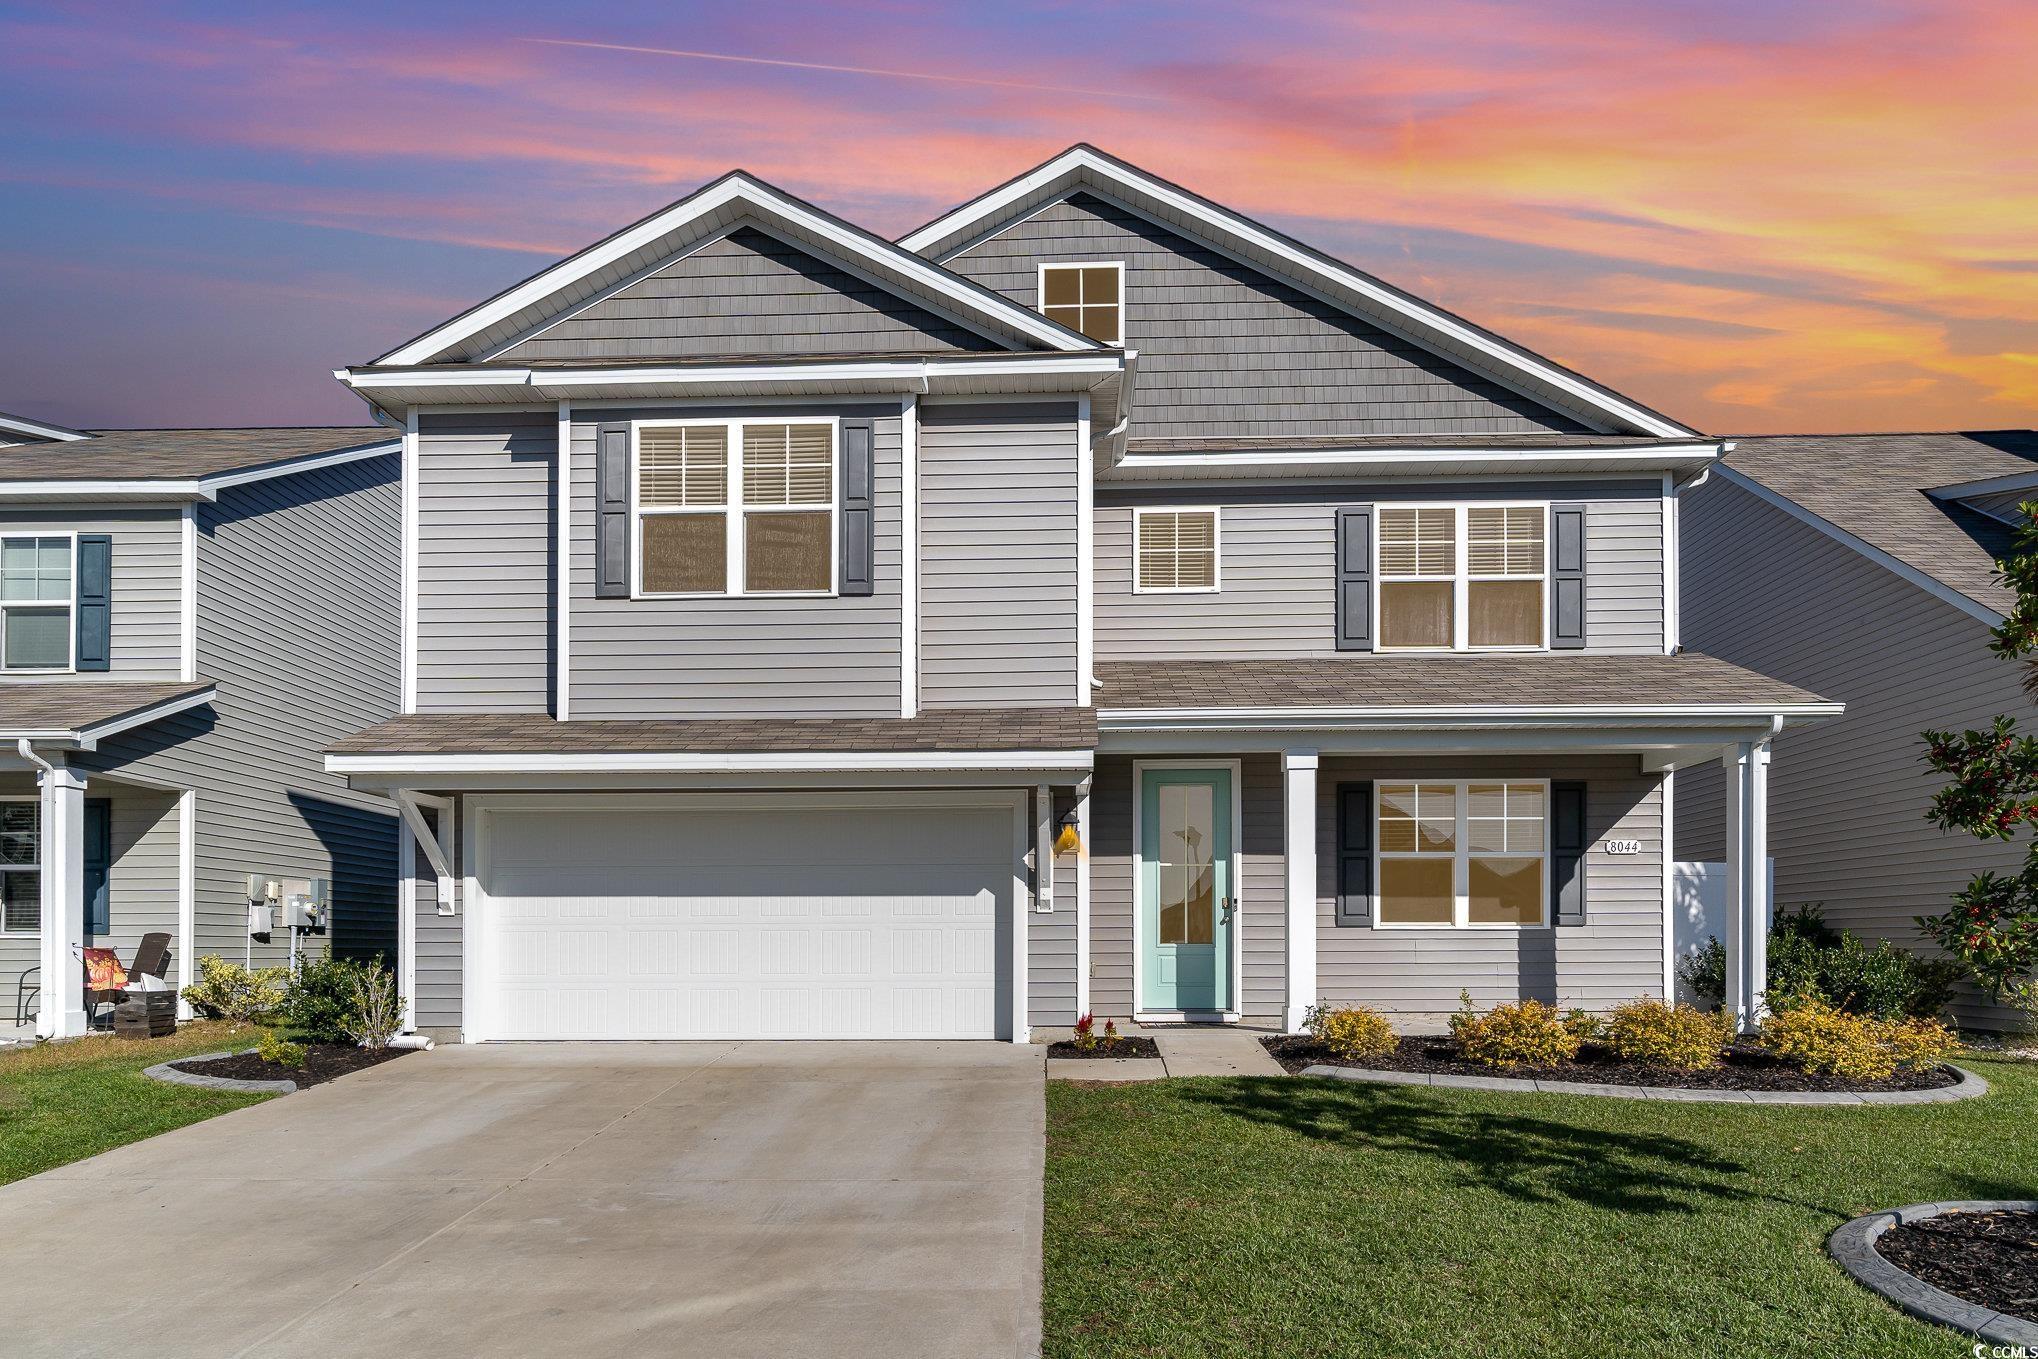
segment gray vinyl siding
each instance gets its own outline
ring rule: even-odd
[[[896,716],[901,705],[901,421],[897,404],[884,405],[746,408],[691,406],[604,412],[604,420],[688,417],[795,418],[802,413],[874,418],[875,588],[871,597],[629,599],[594,597],[595,425],[573,426],[570,659],[570,716],[576,719],[689,718],[753,716]]]
[[[182,522],[179,506],[112,509],[101,506],[88,509],[31,509],[12,507],[0,513],[0,534],[39,533],[106,533],[112,537],[110,674],[94,672],[79,679],[178,679],[181,666]],[[38,682],[67,677],[37,676]]]
[[[552,702],[552,671],[555,418],[547,414],[507,413],[482,417],[425,417],[420,420],[418,492],[417,706],[422,712],[547,712]]]
[[[1664,647],[1664,549],[1660,487],[1653,483],[1542,483],[1508,486],[1489,483],[1422,489],[1393,486],[1148,490],[1100,489],[1095,517],[1096,646],[1099,661],[1175,658],[1291,658],[1336,655],[1334,632],[1335,506],[1376,501],[1579,500],[1587,504],[1587,649],[1592,652],[1661,652]],[[1206,593],[1134,593],[1134,506],[1218,507],[1220,516],[1220,590]]]
[[[1077,855],[1053,855],[1054,909],[1052,914],[1030,913],[1027,918],[1029,1024],[1036,1027],[1066,1028],[1076,1021],[1076,957]],[[1050,797],[1052,823],[1058,831],[1059,818],[1073,807],[1073,796],[1066,790],[1058,790]]]
[[[439,915],[438,878],[422,848],[415,853],[415,993],[412,998],[416,1028],[447,1041],[458,1041],[463,1024],[464,910],[458,900],[461,851],[458,805],[444,814],[452,818],[450,839],[456,876],[452,887],[457,914]]]
[[[1986,869],[2012,873],[2023,863],[2022,847],[1939,831],[1924,818],[1939,781],[1922,761],[1921,731],[1985,729],[1997,714],[2013,715],[2028,730],[2038,715],[2021,686],[2025,668],[1993,657],[1987,625],[1745,491],[1717,479],[1685,497],[1681,518],[1684,643],[1847,704],[1844,718],[1782,733],[1772,745],[1769,836],[1778,903],[1822,902],[1830,923],[1861,935],[1925,948],[1912,917],[1940,912],[1973,875]],[[1725,781],[1717,764],[1680,770],[1675,801],[1678,859],[1717,862],[1725,857]],[[1965,1022],[2004,1025],[2012,1013],[1971,996],[1954,1011]]]
[[[1076,412],[1070,404],[1031,402],[989,406],[928,403],[920,415],[920,697],[924,707],[1053,705],[1077,702],[1077,529],[1079,493]]]
[[[1277,1022],[1285,1012],[1286,895],[1281,778],[1278,755],[1248,755],[1241,760],[1239,826],[1240,1013],[1249,1020]],[[1093,782],[1091,881],[1091,1004],[1095,1014],[1122,1018],[1136,1012],[1133,982],[1135,874],[1133,756],[1099,756]],[[1213,754],[1210,761],[1218,764],[1232,757]],[[1195,760],[1196,756],[1169,756],[1169,760]]]
[[[395,953],[396,825],[385,801],[354,792],[322,766],[325,746],[396,712],[399,644],[399,461],[394,455],[229,489],[198,511],[198,670],[220,686],[214,703],[110,739],[77,763],[117,778],[124,772],[196,790],[196,908],[199,951],[241,957],[245,937],[245,876],[252,872],[333,879],[334,927],[328,942],[339,954]],[[288,940],[281,930],[254,951],[257,962],[281,962]]]
[[[1412,433],[1508,433],[1581,430],[1581,425],[1382,329],[1094,195],[1080,193],[1019,221],[944,262],[946,267],[1030,307],[1038,306],[1038,265],[1043,262],[1121,261],[1125,264],[1125,346],[1139,351],[1139,402],[1130,430],[1134,437],[1243,437]]]
[[[958,350],[995,350],[1001,346],[760,230],[747,226],[684,256],[507,350],[503,361],[952,352]]]
[[[1665,923],[1662,776],[1642,773],[1635,757],[1510,757],[1471,761],[1464,758],[1324,758],[1318,784],[1318,998],[1336,1003],[1373,1006],[1410,1031],[1440,1030],[1466,989],[1479,1009],[1526,998],[1602,1012],[1631,999],[1664,994]],[[1452,779],[1513,777],[1587,782],[1587,922],[1582,925],[1525,930],[1393,929],[1336,925],[1335,789],[1339,782],[1413,776]],[[1604,849],[1609,839],[1634,839],[1642,846],[1639,854],[1614,856]]]

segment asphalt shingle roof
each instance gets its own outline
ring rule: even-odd
[[[2038,471],[2038,430],[1957,433],[1769,436],[1736,439],[1725,465],[1912,568],[1991,608],[2006,612],[2015,595],[1994,581],[1995,561],[2009,550],[2010,526],[1955,503],[1934,499],[1930,489]]]
[[[0,684],[0,734],[15,735],[32,732],[76,732],[213,688],[212,682],[139,681],[117,682],[46,680]]]
[[[398,434],[376,426],[215,429],[98,430],[89,439],[32,443],[0,448],[0,481],[186,480],[278,464],[353,448],[396,441]]]
[[[417,714],[397,717],[341,740],[327,749],[332,754],[581,754],[628,752],[666,754],[742,754],[808,752],[849,753],[1041,750],[1088,750],[1096,745],[1096,723],[1092,709],[1060,708],[934,710],[913,718],[847,718],[557,721],[542,714]]]

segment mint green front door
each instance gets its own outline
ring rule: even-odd
[[[1146,768],[1141,777],[1141,868],[1139,890],[1141,969],[1139,1008],[1143,1011],[1220,1011],[1234,1008],[1231,992],[1232,921],[1236,900],[1231,876],[1232,776],[1228,768]]]

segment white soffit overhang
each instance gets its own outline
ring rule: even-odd
[[[1633,432],[1662,437],[1693,437],[1696,432],[1484,329],[1257,222],[1087,146],[1081,144],[902,237],[901,246],[943,263],[1020,219],[1084,188],[1251,265],[1289,280],[1332,303],[1608,432]]]
[[[929,261],[739,171],[723,177],[374,360],[374,366],[405,367],[429,363],[473,361],[498,351],[594,298],[656,270],[692,244],[720,234],[748,219],[755,219],[794,244],[842,262],[911,301],[993,335],[1016,348],[1038,348],[1061,352],[1095,350],[1094,342]]]
[[[1719,441],[1630,447],[1502,448],[1413,446],[1288,450],[1247,450],[1208,452],[1130,453],[1098,473],[1099,483],[1122,483],[1332,478],[1398,478],[1554,475],[1657,476],[1668,472],[1681,483],[1703,473],[1720,458],[1723,446]]]

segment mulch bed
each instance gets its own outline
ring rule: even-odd
[[[1809,1074],[1750,1044],[1737,1044],[1727,1049],[1723,1065],[1707,1071],[1685,1072],[1623,1060],[1601,1044],[1584,1043],[1576,1060],[1547,1067],[1492,1067],[1462,1059],[1447,1036],[1410,1036],[1401,1038],[1394,1052],[1360,1060],[1340,1059],[1308,1035],[1263,1038],[1265,1049],[1292,1075],[1311,1065],[1456,1075],[1491,1076],[1651,1087],[1784,1092],[1839,1092],[1856,1093],[1943,1088],[1957,1083],[1961,1077],[1945,1066],[1918,1071],[1900,1071],[1889,1081],[1865,1082]]]
[[[1058,1059],[1155,1058],[1160,1055],[1154,1039],[1136,1036],[1122,1036],[1109,1044],[1101,1039],[1088,1051],[1080,1050],[1070,1041],[1061,1041],[1049,1045],[1048,1056]]]
[[[252,1051],[212,1060],[190,1060],[171,1063],[172,1069],[193,1074],[240,1080],[292,1080],[301,1088],[323,1083],[406,1055],[408,1050],[391,1049],[373,1050],[351,1045],[329,1044],[307,1044],[304,1065],[291,1067],[265,1061]]]
[[[1949,1213],[1889,1228],[1875,1242],[1876,1251],[1897,1267],[1930,1284],[1967,1301],[2017,1317],[2038,1321],[2038,1213],[1999,1209],[1988,1212]]]

